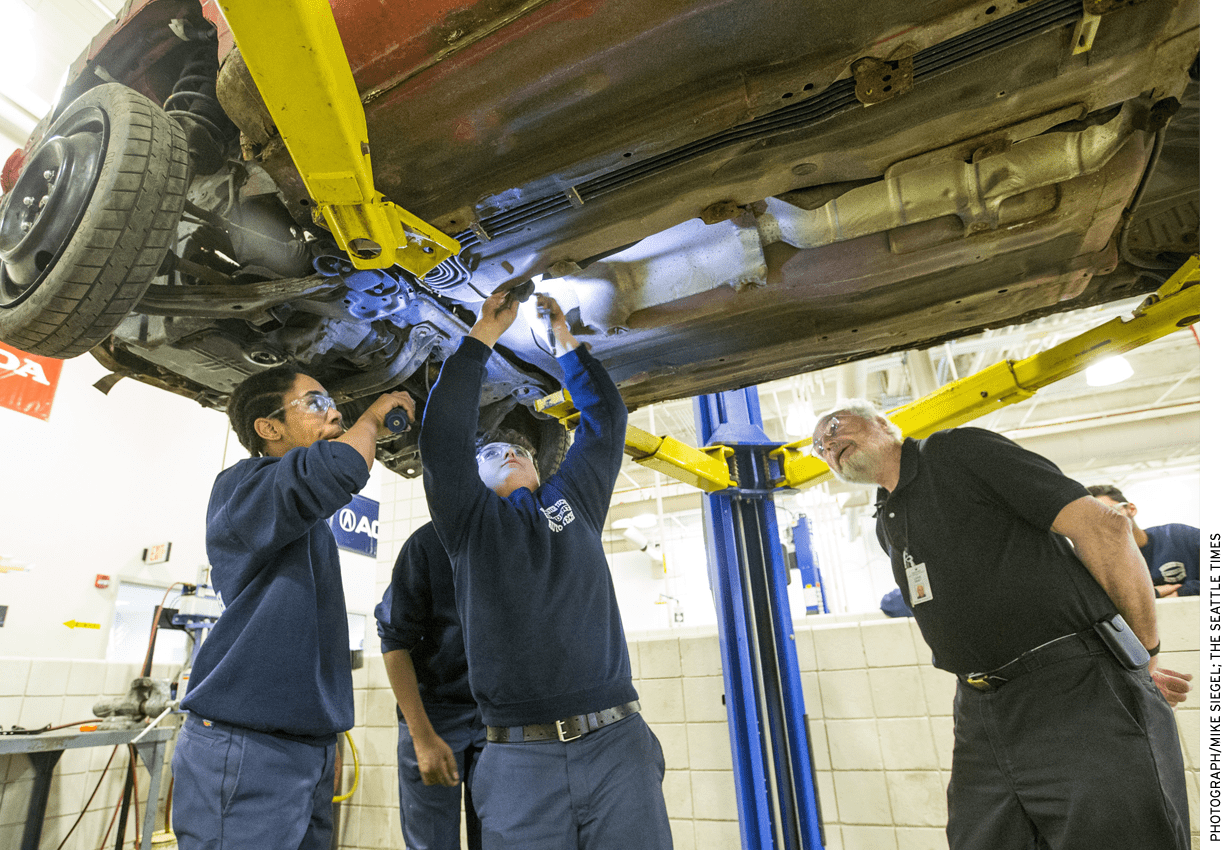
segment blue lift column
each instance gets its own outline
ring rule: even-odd
[[[694,398],[699,445],[724,444],[735,451],[731,460],[739,486],[705,496],[704,509],[710,585],[715,597],[742,844],[748,850],[820,850],[824,847],[808,727],[787,593],[787,578],[776,518],[773,481],[782,477],[769,453],[778,446],[763,431],[757,390],[753,388]]]
[[[805,516],[800,516],[792,528],[796,559],[804,589],[804,596],[807,608],[807,614],[829,613],[828,603],[822,576],[819,569],[811,542],[810,520]]]

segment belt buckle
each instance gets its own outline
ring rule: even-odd
[[[978,674],[974,674],[964,677],[964,681],[969,685],[980,691],[992,691],[998,686],[990,681],[991,675],[983,672]]]
[[[579,720],[579,717],[572,717],[565,720],[558,720],[554,722],[556,729],[557,737],[560,742],[568,742],[578,739],[583,736],[584,731],[580,723],[577,723],[576,732],[570,737],[566,736],[565,723],[570,724]]]

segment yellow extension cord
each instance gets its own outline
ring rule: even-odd
[[[354,782],[351,789],[345,794],[340,796],[334,796],[331,801],[336,803],[345,801],[352,797],[357,789],[360,770],[360,764],[356,747],[349,731],[345,731],[345,736],[353,756],[355,771]]]

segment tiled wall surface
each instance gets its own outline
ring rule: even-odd
[[[799,623],[796,636],[828,849],[839,850],[939,850],[944,847],[945,794],[952,743],[953,678],[930,667],[930,654],[912,621],[876,619],[857,622]],[[630,642],[633,670],[646,718],[662,742],[667,764],[664,788],[677,850],[736,850],[740,845],[717,635],[680,631]],[[355,674],[356,729],[352,733],[362,767],[356,795],[338,807],[341,850],[390,850],[401,846],[397,804],[395,705],[379,654],[372,654]],[[87,718],[99,693],[122,694],[137,671],[127,666],[108,667],[100,663],[0,658],[0,724],[32,726]],[[110,752],[69,750],[57,766],[42,846],[53,850],[84,805]],[[1165,645],[1161,666],[1196,673],[1198,599],[1164,600],[1157,606]],[[6,777],[0,802],[0,848],[18,847],[34,773],[26,756],[0,757],[0,775]],[[86,816],[65,850],[97,848],[124,783],[118,755]],[[1199,700],[1194,694],[1176,713],[1188,769],[1189,799],[1196,800]],[[354,778],[350,752],[345,753],[344,787],[349,790]],[[146,779],[141,770],[142,803]]]
[[[140,674],[139,665],[111,664],[101,661],[0,657],[0,726],[7,730],[15,726],[30,729],[67,724],[94,718],[93,706],[101,697],[126,695],[130,682]],[[128,763],[126,748],[114,752],[112,746],[66,750],[55,765],[40,846],[54,850],[81,817],[63,850],[93,850],[99,846],[116,812],[116,805],[123,791]],[[0,848],[20,848],[35,772],[27,755],[0,756]],[[136,773],[140,814],[143,818],[150,774],[138,760]],[[137,811],[130,808],[126,836],[133,837]],[[170,773],[168,758],[159,797],[164,802]],[[152,671],[154,677],[169,678],[174,671],[157,665]],[[164,811],[160,805],[155,829],[163,829]],[[112,826],[108,846],[114,846],[116,826]]]

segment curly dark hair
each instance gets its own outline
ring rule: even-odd
[[[267,417],[281,406],[283,397],[292,387],[297,377],[305,372],[293,364],[286,363],[252,375],[245,379],[234,389],[228,402],[227,413],[231,426],[243,447],[254,457],[264,454],[266,449],[264,441],[255,431],[254,423],[257,418]]]

